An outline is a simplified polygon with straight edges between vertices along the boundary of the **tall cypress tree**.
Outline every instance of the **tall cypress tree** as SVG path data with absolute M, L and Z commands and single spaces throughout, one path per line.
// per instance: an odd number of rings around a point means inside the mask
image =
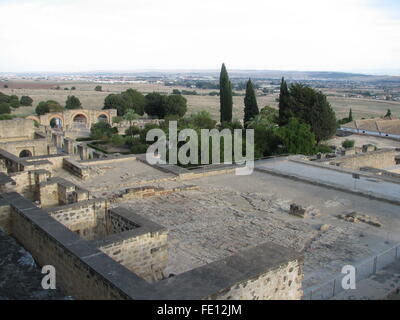
M 352 109 L 350 108 L 348 120 L 350 122 L 354 121 L 353 120 Z
M 279 124 L 280 126 L 284 126 L 288 124 L 290 119 L 293 115 L 292 114 L 290 102 L 290 95 L 288 87 L 284 78 L 283 76 L 281 83 L 280 89 L 279 104 Z
M 232 110 L 233 106 L 232 91 L 232 86 L 224 63 L 222 66 L 220 76 L 220 119 L 221 123 L 226 122 L 231 122 L 232 120 Z
M 244 100 L 245 107 L 244 110 L 244 123 L 246 126 L 246 123 L 252 120 L 255 116 L 259 114 L 259 110 L 256 98 L 256 96 L 253 84 L 251 80 L 249 79 L 246 86 L 246 94 Z

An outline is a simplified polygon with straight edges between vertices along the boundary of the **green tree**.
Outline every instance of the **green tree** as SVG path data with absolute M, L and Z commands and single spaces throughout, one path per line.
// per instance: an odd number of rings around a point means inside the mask
M 232 94 L 232 85 L 229 79 L 229 77 L 225 64 L 222 64 L 222 66 L 220 76 L 220 122 L 222 123 L 227 122 L 231 122 L 232 120 L 233 101 Z
M 35 110 L 36 114 L 40 116 L 50 112 L 50 108 L 48 104 L 46 102 L 42 101 L 40 101 Z
M 246 94 L 244 100 L 244 106 L 245 104 L 244 112 L 244 121 L 245 125 L 252 119 L 257 115 L 259 114 L 259 110 L 258 106 L 255 92 L 254 87 L 251 80 L 249 79 L 246 85 Z
M 20 104 L 23 106 L 32 106 L 33 100 L 33 99 L 28 96 L 22 96 L 20 100 Z
M 125 140 L 122 136 L 118 134 L 113 134 L 110 140 L 110 141 L 113 146 L 119 147 L 124 145 L 125 144 Z
M 168 96 L 166 99 L 166 111 L 165 109 L 166 115 L 176 115 L 180 117 L 184 116 L 187 110 L 187 99 L 181 95 L 176 95 L 175 94 Z
M 386 114 L 385 117 L 386 118 L 391 118 L 392 114 L 392 113 L 390 109 L 388 109 Z
M 144 110 L 146 102 L 144 95 L 140 92 L 136 90 L 132 89 L 127 90 L 121 94 L 122 96 L 126 101 L 126 109 L 133 109 L 139 115 L 144 115 Z
M 11 113 L 11 109 L 9 104 L 5 102 L 0 102 L 0 114 L 9 114 Z
M 90 130 L 91 132 L 91 138 L 95 140 L 107 140 L 111 138 L 113 134 L 119 133 L 118 132 L 117 128 L 113 128 L 109 123 L 102 121 L 101 121 L 92 125 Z
M 96 86 L 94 90 L 100 92 L 102 91 L 102 86 L 98 85 L 99 86 Z
M 286 114 L 299 119 L 304 123 L 309 124 L 313 132 L 318 143 L 331 137 L 335 132 L 337 127 L 337 123 L 335 114 L 325 95 L 321 92 L 304 85 L 296 83 L 291 85 L 289 92 L 290 96 L 288 104 L 289 108 Z M 279 123 L 282 125 L 283 121 Z
M 181 123 L 183 124 L 182 127 L 191 127 L 199 129 L 208 129 L 210 130 L 215 128 L 217 123 L 216 121 L 212 119 L 212 117 L 210 113 L 206 111 L 200 111 L 196 113 L 191 115 L 190 117 L 186 119 L 182 119 Z
M 123 120 L 124 120 L 122 116 L 117 116 L 112 118 L 112 122 L 113 124 L 117 124 L 118 127 Z
M 146 101 L 145 112 L 150 116 L 155 116 L 159 118 L 159 119 L 163 119 L 165 117 L 166 113 L 166 96 L 160 94 L 156 92 L 152 92 L 154 93 L 150 93 L 145 96 Z
M 278 122 L 280 126 L 283 126 L 288 124 L 290 119 L 293 115 L 291 111 L 291 99 L 288 87 L 286 82 L 284 78 L 282 78 L 281 82 L 279 100 L 279 120 Z
M 140 128 L 134 125 L 130 126 L 127 130 L 126 128 L 125 134 L 129 136 L 134 137 L 136 135 L 140 134 Z
M 348 120 L 348 122 L 352 122 L 353 120 L 353 118 L 352 109 L 350 108 Z
M 48 106 L 50 110 L 50 112 L 63 112 L 64 110 L 64 108 L 56 101 L 52 100 L 48 100 L 46 103 Z
M 129 122 L 129 128 L 132 128 L 132 122 L 135 120 L 139 119 L 139 115 L 135 113 L 136 112 L 132 109 L 129 109 L 125 114 L 123 118 Z M 133 137 L 134 135 L 132 129 L 131 132 L 131 136 Z
M 0 103 L 5 102 L 5 103 L 9 103 L 10 101 L 10 96 L 7 95 L 1 92 L 0 93 Z
M 103 109 L 116 109 L 117 111 L 118 116 L 123 116 L 125 113 L 128 106 L 128 104 L 127 100 L 123 98 L 121 94 L 110 94 L 105 98 L 104 105 Z
M 295 118 L 291 118 L 287 126 L 280 127 L 278 130 L 278 135 L 282 140 L 284 147 L 284 151 L 291 154 L 296 154 L 311 155 L 315 153 L 316 140 L 314 135 L 311 131 L 310 125 L 302 123 L 299 119 Z
M 73 96 L 68 96 L 67 100 L 66 101 L 66 109 L 82 109 L 82 106 L 80 100 L 76 97 L 72 95 Z

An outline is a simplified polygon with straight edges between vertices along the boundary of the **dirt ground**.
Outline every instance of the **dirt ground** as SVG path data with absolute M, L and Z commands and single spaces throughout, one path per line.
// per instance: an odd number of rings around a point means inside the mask
M 353 134 L 353 135 L 346 137 L 335 137 L 332 139 L 326 142 L 326 144 L 330 145 L 334 145 L 338 147 L 341 147 L 342 143 L 346 140 L 354 140 L 355 142 L 355 147 L 360 147 L 360 149 L 363 145 L 370 144 L 374 145 L 379 148 L 400 148 L 400 141 L 384 138 L 362 135 Z
M 34 101 L 33 107 L 21 107 L 15 110 L 14 114 L 21 116 L 26 116 L 34 113 L 34 109 L 40 101 L 49 100 L 53 100 L 58 101 L 61 105 L 65 105 L 65 101 L 69 95 L 74 95 L 79 98 L 84 108 L 91 109 L 102 109 L 105 97 L 111 93 L 119 93 L 129 88 L 134 88 L 146 94 L 155 91 L 163 93 L 171 93 L 173 89 L 186 89 L 188 88 L 167 86 L 160 84 L 133 83 L 129 84 L 100 84 L 104 90 L 100 92 L 93 91 L 97 83 L 84 82 L 48 83 L 39 84 L 34 81 L 29 85 L 25 82 L 20 84 L 16 83 L 10 86 L 10 88 L 1 88 L 0 91 L 6 94 L 14 94 L 18 96 L 27 95 L 31 96 Z M 400 102 L 380 101 L 375 100 L 335 97 L 327 97 L 336 112 L 338 119 L 347 117 L 351 107 L 352 109 L 354 118 L 358 119 L 365 118 L 369 118 L 382 116 L 386 113 L 387 109 L 391 109 L 394 115 L 399 116 Z M 202 110 L 206 110 L 210 112 L 217 121 L 219 118 L 219 96 L 208 96 L 208 92 L 216 90 L 205 90 L 195 89 L 200 95 L 193 95 L 185 96 L 188 101 L 188 115 Z M 243 118 L 244 96 L 233 96 L 234 106 L 233 117 L 239 119 Z M 257 97 L 259 108 L 261 108 L 267 105 L 277 108 L 277 102 L 278 94 Z M 54 85 L 59 85 L 61 90 L 55 90 Z M 76 86 L 76 90 L 70 90 L 72 86 Z

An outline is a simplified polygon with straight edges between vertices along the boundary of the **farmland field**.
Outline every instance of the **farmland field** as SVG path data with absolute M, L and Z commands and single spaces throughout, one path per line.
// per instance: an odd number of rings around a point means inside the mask
M 171 93 L 173 89 L 186 89 L 188 88 L 164 86 L 162 83 L 158 84 L 137 83 L 125 84 L 101 84 L 103 91 L 99 92 L 94 91 L 94 87 L 98 84 L 87 82 L 48 82 L 20 81 L 18 82 L 11 82 L 9 88 L 1 88 L 0 91 L 6 94 L 14 94 L 18 96 L 27 95 L 34 99 L 33 107 L 21 107 L 13 111 L 14 115 L 22 116 L 33 114 L 36 106 L 40 101 L 49 100 L 55 100 L 64 106 L 68 95 L 74 95 L 79 98 L 84 108 L 89 109 L 101 109 L 103 105 L 105 97 L 111 93 L 119 93 L 129 88 L 133 88 L 145 93 L 155 91 L 163 93 Z M 395 116 L 400 116 L 400 102 L 382 101 L 367 99 L 346 98 L 329 96 L 328 99 L 333 107 L 337 114 L 337 118 L 347 117 L 350 107 L 353 111 L 353 116 L 357 119 L 383 116 L 389 108 Z M 188 101 L 188 114 L 203 110 L 209 111 L 215 119 L 219 119 L 219 97 L 207 95 L 212 90 L 206 90 L 196 89 L 199 95 L 191 95 L 185 96 Z M 264 96 L 258 96 L 258 103 L 260 108 L 267 105 L 276 107 L 278 94 Z M 243 116 L 243 96 L 234 96 L 234 118 L 241 119 Z M 64 90 L 64 88 L 70 89 L 73 85 L 77 90 Z M 53 89 L 57 86 L 61 86 L 59 90 Z

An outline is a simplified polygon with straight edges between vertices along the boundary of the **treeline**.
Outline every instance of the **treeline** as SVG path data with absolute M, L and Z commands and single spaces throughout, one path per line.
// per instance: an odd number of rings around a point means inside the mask
M 32 106 L 33 100 L 28 96 L 22 96 L 21 98 L 17 98 L 19 97 L 15 95 L 7 95 L 1 92 L 0 93 L 0 114 L 11 114 L 12 109 L 14 109 L 18 108 L 22 106 Z
M 219 130 L 228 129 L 240 129 L 245 135 L 245 129 L 253 129 L 255 137 L 254 145 L 255 157 L 260 158 L 273 155 L 284 154 L 301 154 L 310 155 L 319 152 L 330 152 L 331 148 L 320 143 L 333 135 L 337 127 L 336 117 L 325 95 L 321 92 L 301 84 L 295 83 L 288 86 L 283 77 L 280 84 L 279 110 L 267 106 L 259 110 L 254 83 L 249 79 L 246 83 L 245 88 L 246 92 L 243 100 L 244 116 L 243 122 L 233 118 L 233 86 L 231 82 L 225 65 L 223 64 L 221 69 L 219 85 L 219 91 L 213 91 L 220 97 L 220 124 L 215 121 L 208 112 L 202 111 L 185 118 L 187 107 L 186 99 L 176 90 L 170 95 L 162 94 L 154 92 L 144 95 L 136 90 L 130 89 L 118 94 L 110 94 L 105 100 L 104 109 L 117 109 L 118 115 L 112 122 L 119 123 L 125 119 L 131 123 L 124 135 L 119 135 L 112 126 L 106 123 L 95 124 L 92 128 L 92 136 L 109 142 L 114 145 L 124 146 L 130 149 L 132 153 L 145 153 L 150 143 L 145 140 L 148 130 L 158 128 L 162 130 L 167 134 L 169 121 L 178 121 L 178 131 L 188 128 L 196 130 L 207 129 L 215 129 Z M 165 120 L 161 125 L 147 124 L 144 129 L 140 129 L 133 125 L 133 121 L 146 113 L 148 116 Z
M 54 112 L 62 112 L 65 110 L 82 109 L 82 105 L 78 97 L 71 95 L 73 96 L 68 96 L 68 97 L 65 103 L 65 106 L 61 106 L 61 104 L 56 101 L 52 100 L 44 101 L 39 102 L 35 110 L 36 114 L 39 115 L 43 115 L 47 113 Z
M 250 78 L 246 85 L 246 92 L 244 100 L 244 127 L 254 129 L 255 135 L 255 153 L 258 158 L 282 153 L 301 154 L 309 155 L 320 151 L 327 152 L 331 151 L 320 143 L 335 134 L 337 126 L 335 114 L 325 95 L 321 92 L 299 83 L 295 83 L 288 86 L 284 78 L 282 78 L 280 87 L 279 106 L 278 110 L 269 107 L 263 108 L 261 113 L 258 107 L 254 85 Z M 233 100 L 232 85 L 226 68 L 223 63 L 220 75 L 220 121 L 223 127 L 233 122 L 232 116 Z
M 106 97 L 105 100 L 103 109 L 116 109 L 118 116 L 124 116 L 129 110 L 133 110 L 138 115 L 142 116 L 146 113 L 149 117 L 162 119 L 169 115 L 175 115 L 183 118 L 187 111 L 187 100 L 182 95 L 178 94 L 165 95 L 155 92 L 144 95 L 138 91 L 133 89 L 129 89 L 119 94 L 111 94 Z

